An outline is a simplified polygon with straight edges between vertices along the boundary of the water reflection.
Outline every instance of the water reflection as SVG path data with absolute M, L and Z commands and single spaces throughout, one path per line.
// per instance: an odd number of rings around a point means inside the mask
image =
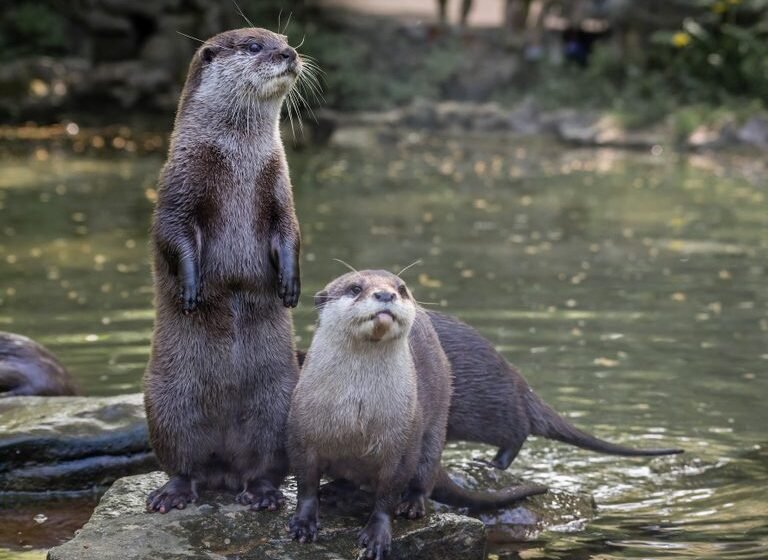
M 304 243 L 304 294 L 295 315 L 299 345 L 308 346 L 314 319 L 310 296 L 344 268 L 333 259 L 342 259 L 357 267 L 385 267 L 396 271 L 420 259 L 405 275 L 420 300 L 463 317 L 487 335 L 524 373 L 537 392 L 581 426 L 605 438 L 632 445 L 679 445 L 690 451 L 685 456 L 650 461 L 599 456 L 549 441 L 530 441 L 511 468 L 530 479 L 561 489 L 592 492 L 599 506 L 599 516 L 581 533 L 565 527 L 534 542 L 493 552 L 505 558 L 764 558 L 768 556 L 768 463 L 765 440 L 768 349 L 768 289 L 764 280 L 768 253 L 768 204 L 764 186 L 765 165 L 756 159 L 655 156 L 603 150 L 562 150 L 543 144 L 508 145 L 476 139 L 469 143 L 411 135 L 402 141 L 363 151 L 340 147 L 290 156 Z M 160 155 L 71 156 L 53 151 L 47 157 L 6 155 L 0 164 L 0 328 L 30 335 L 55 351 L 91 395 L 137 391 L 148 354 L 152 316 L 147 231 Z M 472 455 L 492 450 L 472 448 Z

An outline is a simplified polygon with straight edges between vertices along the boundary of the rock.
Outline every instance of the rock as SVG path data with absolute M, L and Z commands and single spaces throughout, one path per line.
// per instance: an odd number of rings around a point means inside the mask
M 370 496 L 363 492 L 340 496 L 324 491 L 325 526 L 319 548 L 309 548 L 290 543 L 282 532 L 296 498 L 292 478 L 285 488 L 289 503 L 287 509 L 277 515 L 254 513 L 234 504 L 233 495 L 205 494 L 197 506 L 163 516 L 144 513 L 144 500 L 148 492 L 162 483 L 162 473 L 120 479 L 106 494 L 90 523 L 72 542 L 52 551 L 50 558 L 102 558 L 109 554 L 122 558 L 175 558 L 189 550 L 193 557 L 217 558 L 216 554 L 241 554 L 241 558 L 316 558 L 319 549 L 330 558 L 353 558 L 354 538 L 370 505 Z M 51 493 L 80 496 L 97 494 L 122 476 L 150 472 L 158 467 L 148 443 L 142 394 L 111 397 L 14 397 L 0 401 L 0 500 L 49 499 Z M 466 516 L 467 512 L 433 503 L 435 514 L 418 523 L 396 522 L 398 558 L 448 558 L 458 555 L 478 559 L 486 533 L 495 540 L 517 540 L 535 538 L 542 530 L 557 526 L 581 524 L 592 517 L 595 508 L 589 495 L 553 491 L 546 495 L 533 497 L 515 507 L 488 514 Z M 519 484 L 520 480 L 510 474 L 467 460 L 468 448 L 451 443 L 444 455 L 448 470 L 460 485 L 477 490 L 491 490 Z
M 149 445 L 142 396 L 135 394 L 116 397 L 14 397 L 0 400 L 0 495 L 11 495 L 21 493 L 78 492 L 86 493 L 104 488 L 121 476 L 149 471 L 157 466 Z
M 581 145 L 627 148 L 632 149 L 649 149 L 665 143 L 669 140 L 663 131 L 654 128 L 639 130 L 627 130 L 612 115 L 584 113 L 567 115 L 556 123 L 555 130 L 560 139 L 566 142 Z
M 49 551 L 48 560 L 85 560 L 118 557 L 122 560 L 161 560 L 181 558 L 237 559 L 354 559 L 357 555 L 356 536 L 365 521 L 365 513 L 336 515 L 333 506 L 323 504 L 321 513 L 323 525 L 316 543 L 303 545 L 290 540 L 285 529 L 290 515 L 295 507 L 295 490 L 291 487 L 286 488 L 287 504 L 280 512 L 252 512 L 246 507 L 235 504 L 231 495 L 203 494 L 197 504 L 164 515 L 146 513 L 144 503 L 147 494 L 167 480 L 166 474 L 156 473 L 125 478 L 118 480 L 103 497 L 90 520 L 73 540 Z M 427 560 L 458 558 L 471 560 L 483 558 L 485 531 L 482 521 L 450 513 L 431 514 L 421 521 L 395 521 L 391 560 L 417 558 Z
M 543 131 L 543 124 L 540 118 L 540 112 L 534 101 L 527 98 L 526 100 L 509 112 L 507 116 L 508 127 L 512 132 L 529 135 L 538 134 Z
M 180 558 L 239 559 L 352 559 L 357 557 L 356 537 L 370 510 L 370 496 L 360 492 L 344 495 L 321 491 L 321 530 L 317 542 L 308 546 L 290 540 L 285 529 L 295 506 L 295 486 L 292 480 L 284 487 L 287 500 L 286 507 L 276 513 L 251 511 L 235 503 L 232 494 L 203 493 L 196 504 L 164 515 L 145 513 L 145 497 L 168 479 L 164 473 L 154 473 L 119 479 L 105 494 L 90 520 L 73 540 L 49 551 L 48 560 L 85 560 L 118 557 L 122 560 L 159 560 Z M 555 518 L 569 521 L 591 517 L 593 510 L 590 497 L 556 494 L 527 500 L 520 507 L 480 519 L 457 513 L 441 506 L 420 521 L 395 520 L 393 527 L 393 546 L 391 560 L 418 558 L 422 560 L 461 558 L 467 560 L 484 558 L 486 528 L 483 522 L 494 524 L 493 532 L 503 523 L 508 530 L 506 537 L 529 538 Z M 453 472 L 461 472 L 462 483 L 483 485 L 489 468 L 477 466 L 475 471 L 454 465 Z M 499 485 L 509 484 L 511 477 L 507 473 L 496 473 Z
M 740 143 L 763 148 L 768 147 L 768 118 L 760 116 L 748 119 L 745 124 L 740 127 L 736 132 L 736 137 Z

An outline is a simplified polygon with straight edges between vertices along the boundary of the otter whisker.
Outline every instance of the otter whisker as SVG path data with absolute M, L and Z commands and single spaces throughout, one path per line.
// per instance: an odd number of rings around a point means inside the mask
M 299 85 L 312 95 L 315 101 L 319 102 L 320 101 L 325 102 L 317 77 L 309 70 L 305 73 L 300 74 Z
M 438 306 L 443 305 L 439 302 L 425 302 L 417 300 L 413 300 L 420 305 L 431 305 Z
M 232 0 L 233 3 L 241 16 L 250 27 L 255 27 L 255 25 L 249 20 L 240 7 L 236 0 Z
M 306 38 L 306 34 L 304 34 L 301 41 L 298 45 L 293 47 L 296 51 L 297 50 L 304 44 Z
M 190 35 L 183 32 L 177 30 L 176 33 L 185 37 L 199 42 L 203 44 L 205 44 L 206 41 Z
M 285 104 L 292 134 L 294 140 L 296 139 L 296 135 L 294 126 L 293 113 L 295 111 L 295 107 L 293 101 L 291 93 L 287 95 Z
M 298 89 L 294 89 L 291 93 L 293 94 L 295 91 L 295 95 L 298 97 L 298 101 L 304 106 L 311 116 L 314 121 L 317 122 L 317 119 L 309 104 Z
M 348 263 L 342 260 L 337 258 L 333 258 L 332 260 L 336 261 L 343 265 L 353 272 L 357 274 L 360 274 L 360 272 Z
M 414 266 L 415 266 L 422 263 L 422 259 L 417 259 L 417 260 L 408 265 L 402 269 L 396 275 L 396 276 L 401 277 L 402 274 L 406 271 Z
M 289 15 L 284 28 L 283 29 L 280 33 L 284 35 L 285 35 L 288 28 L 291 22 L 292 14 L 292 10 L 289 14 Z
M 325 74 L 324 70 L 322 69 L 316 61 L 308 55 L 304 54 L 300 54 L 300 59 L 301 57 L 303 63 L 308 67 L 313 69 L 321 74 Z

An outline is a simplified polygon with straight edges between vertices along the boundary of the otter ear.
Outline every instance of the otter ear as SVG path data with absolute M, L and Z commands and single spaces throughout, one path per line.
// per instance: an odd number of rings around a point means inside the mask
M 220 47 L 210 46 L 204 46 L 200 52 L 200 58 L 204 64 L 210 63 L 213 59 L 220 51 Z
M 323 290 L 315 294 L 314 299 L 314 305 L 317 310 L 320 310 L 330 299 L 329 295 L 327 291 Z

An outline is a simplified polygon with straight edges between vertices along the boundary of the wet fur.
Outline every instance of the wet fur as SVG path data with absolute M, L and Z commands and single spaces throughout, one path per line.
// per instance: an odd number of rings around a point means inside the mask
M 165 512 L 195 499 L 198 486 L 219 487 L 242 491 L 237 500 L 261 508 L 276 509 L 283 500 L 277 489 L 287 473 L 288 464 L 282 443 L 292 389 L 298 377 L 291 316 L 286 306 L 295 306 L 299 293 L 299 229 L 294 210 L 287 165 L 278 127 L 280 105 L 288 86 L 274 91 L 264 84 L 282 59 L 280 52 L 288 48 L 282 37 L 261 29 L 244 29 L 222 33 L 206 42 L 194 56 L 179 106 L 167 162 L 161 172 L 152 230 L 156 316 L 150 361 L 144 378 L 145 402 L 153 449 L 171 481 L 148 498 L 148 510 Z M 243 49 L 255 39 L 265 47 L 256 55 Z
M 41 345 L 26 337 L 12 333 L 0 332 L 0 397 L 23 396 L 37 395 L 42 396 L 63 396 L 79 394 L 78 387 L 66 369 L 51 352 Z
M 574 427 L 536 395 L 523 377 L 477 330 L 450 316 L 429 310 L 429 316 L 453 369 L 454 375 L 454 391 L 448 423 L 448 440 L 460 440 L 491 444 L 500 448 L 491 465 L 501 469 L 508 468 L 529 435 L 542 436 L 601 453 L 629 456 L 651 456 L 681 453 L 681 449 L 633 449 L 601 440 Z

